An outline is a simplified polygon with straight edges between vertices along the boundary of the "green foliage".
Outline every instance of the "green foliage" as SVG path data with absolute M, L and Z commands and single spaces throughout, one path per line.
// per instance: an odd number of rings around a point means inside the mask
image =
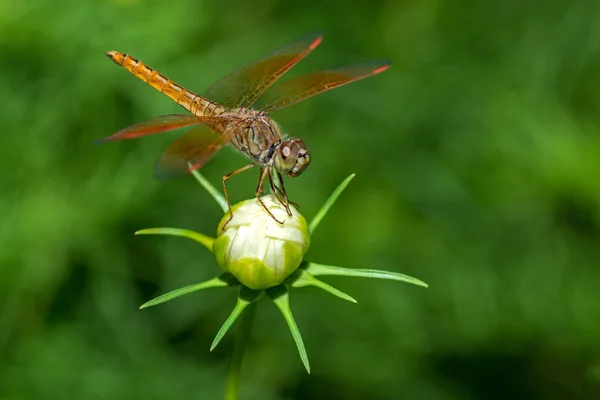
M 292 276 L 288 279 L 289 283 L 292 287 L 301 287 L 312 286 L 317 287 L 326 291 L 334 295 L 335 296 L 353 303 L 357 303 L 355 299 L 343 292 L 323 282 L 316 278 L 308 272 L 301 266 L 298 270 L 296 270 Z
M 216 277 L 203 282 L 186 286 L 169 292 L 159 296 L 143 304 L 140 308 L 141 309 L 157 305 L 171 300 L 181 296 L 205 289 L 212 288 L 234 286 L 239 284 L 231 274 L 224 273 Z
M 149 228 L 147 229 L 143 229 L 135 232 L 136 235 L 168 235 L 184 237 L 191 239 L 201 244 L 209 250 L 212 251 L 214 239 L 200 233 L 193 231 L 184 229 L 172 228 Z
M 311 221 L 309 228 L 311 235 L 315 230 L 316 228 L 332 206 L 337 200 L 341 193 L 345 190 L 347 186 L 350 182 L 355 176 L 355 174 L 351 174 L 335 189 Z
M 210 351 L 213 351 L 227 332 L 231 326 L 247 307 L 252 303 L 256 301 L 261 297 L 263 292 L 254 290 L 241 286 L 236 305 L 230 315 L 222 325 L 211 345 Z
M 315 367 L 310 378 L 295 359 L 278 313 L 259 310 L 242 383 L 249 399 L 304 398 L 545 399 L 600 398 L 596 371 L 600 359 L 597 293 L 600 280 L 600 182 L 597 178 L 600 158 L 600 3 L 592 1 L 368 1 L 242 2 L 105 0 L 96 1 L 0 1 L 0 87 L 4 100 L 0 112 L 0 211 L 0 398 L 23 399 L 94 398 L 220 398 L 232 345 L 227 336 L 213 353 L 206 355 L 216 327 L 232 307 L 230 293 L 215 290 L 207 302 L 198 295 L 139 312 L 138 306 L 151 297 L 216 275 L 212 255 L 193 243 L 168 238 L 132 237 L 130 233 L 147 226 L 173 226 L 206 233 L 213 232 L 222 212 L 192 178 L 165 182 L 153 181 L 153 162 L 177 135 L 168 133 L 139 140 L 92 145 L 93 141 L 139 121 L 182 110 L 108 60 L 103 53 L 114 49 L 132 54 L 191 90 L 200 92 L 220 76 L 313 29 L 324 30 L 324 42 L 290 75 L 375 58 L 391 58 L 395 64 L 383 74 L 327 93 L 272 115 L 285 131 L 306 141 L 312 153 L 312 164 L 300 178 L 286 180 L 286 189 L 305 215 L 313 215 L 342 177 L 356 171 L 356 178 L 315 234 L 308 259 L 351 267 L 371 266 L 418 276 L 432 286 L 426 291 L 377 282 L 329 280 L 361 301 L 355 307 L 308 290 L 294 299 L 294 313 Z M 201 171 L 218 187 L 222 176 L 247 161 L 225 149 Z M 252 195 L 258 179 L 252 171 L 230 181 L 233 203 Z
M 307 372 L 310 373 L 310 366 L 307 353 L 303 341 L 302 336 L 293 316 L 290 306 L 289 291 L 285 285 L 280 285 L 266 290 L 267 295 L 277 307 L 283 316 L 289 328 L 297 348 L 303 364 Z

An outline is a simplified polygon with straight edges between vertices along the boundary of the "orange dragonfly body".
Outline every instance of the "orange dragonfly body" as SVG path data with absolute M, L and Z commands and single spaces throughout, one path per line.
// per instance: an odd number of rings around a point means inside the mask
M 188 90 L 129 55 L 111 50 L 107 55 L 115 62 L 186 109 L 191 114 L 173 114 L 160 116 L 145 122 L 134 124 L 100 141 L 130 139 L 185 127 L 193 127 L 171 144 L 161 156 L 156 166 L 156 176 L 167 177 L 196 170 L 206 164 L 216 152 L 226 144 L 232 145 L 251 159 L 252 163 L 223 177 L 224 192 L 231 213 L 226 181 L 231 177 L 256 165 L 261 168 L 259 183 L 255 194 L 267 212 L 277 221 L 260 199 L 264 181 L 268 176 L 273 193 L 291 215 L 288 199 L 283 184 L 282 174 L 292 177 L 300 175 L 310 163 L 310 155 L 304 141 L 297 138 L 285 138 L 277 124 L 270 118 L 269 113 L 279 110 L 336 87 L 383 72 L 391 65 L 388 60 L 378 60 L 330 70 L 317 72 L 290 79 L 271 87 L 278 79 L 320 44 L 322 36 L 316 32 L 304 36 L 284 46 L 261 59 L 222 78 L 215 83 L 201 96 Z M 274 171 L 277 175 L 279 186 L 274 183 Z

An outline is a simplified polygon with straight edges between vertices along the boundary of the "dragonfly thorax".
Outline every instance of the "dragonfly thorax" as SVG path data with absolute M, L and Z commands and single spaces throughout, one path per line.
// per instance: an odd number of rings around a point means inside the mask
M 280 173 L 293 177 L 300 175 L 310 163 L 310 156 L 305 142 L 297 138 L 290 138 L 283 141 L 279 126 L 265 113 L 250 109 L 237 109 L 219 116 L 230 121 L 227 129 L 232 138 L 231 142 L 236 148 L 244 153 L 260 165 L 267 167 L 273 166 Z

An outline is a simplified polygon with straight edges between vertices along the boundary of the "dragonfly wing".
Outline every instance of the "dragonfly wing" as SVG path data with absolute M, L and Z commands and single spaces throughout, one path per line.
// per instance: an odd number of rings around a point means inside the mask
M 168 179 L 188 173 L 200 168 L 208 162 L 230 139 L 230 135 L 225 133 L 206 124 L 201 124 L 196 127 L 190 129 L 168 147 L 159 159 L 155 167 L 155 176 L 159 179 Z
M 311 33 L 297 39 L 267 55 L 255 63 L 245 66 L 222 78 L 209 87 L 203 96 L 226 107 L 250 107 L 258 97 L 285 73 L 318 46 L 323 36 L 319 33 Z
M 201 122 L 198 117 L 187 114 L 171 114 L 157 117 L 150 120 L 133 125 L 105 138 L 99 140 L 96 142 L 103 142 L 117 140 L 131 139 L 162 132 L 176 129 L 192 125 Z
M 302 101 L 321 93 L 349 83 L 375 75 L 388 69 L 391 64 L 389 60 L 375 60 L 368 62 L 304 75 L 284 81 L 268 91 L 260 98 L 260 104 L 255 108 L 270 112 L 279 110 Z

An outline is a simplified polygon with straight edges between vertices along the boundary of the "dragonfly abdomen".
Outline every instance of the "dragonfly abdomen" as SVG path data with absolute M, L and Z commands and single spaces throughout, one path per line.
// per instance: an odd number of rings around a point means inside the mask
M 133 57 L 124 53 L 115 51 L 111 51 L 106 53 L 113 61 L 124 68 L 149 85 L 167 96 L 193 114 L 199 116 L 213 116 L 221 113 L 225 110 L 221 106 L 186 89 L 180 85 L 174 82 L 162 74 Z

